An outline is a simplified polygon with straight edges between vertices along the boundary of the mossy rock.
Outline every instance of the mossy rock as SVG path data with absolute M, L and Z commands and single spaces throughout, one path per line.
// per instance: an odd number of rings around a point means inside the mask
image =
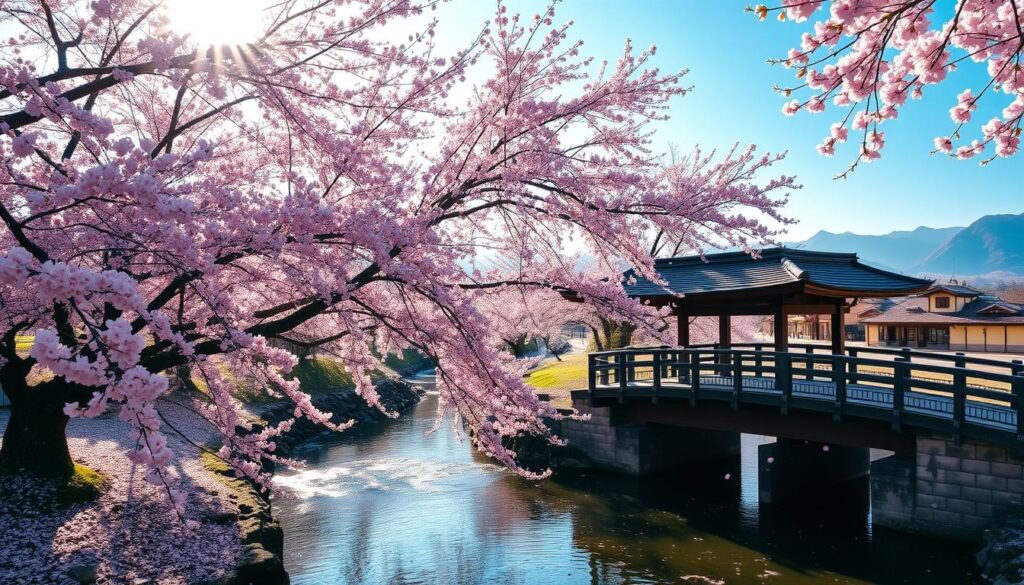
M 102 473 L 75 462 L 73 475 L 64 482 L 58 484 L 56 493 L 58 502 L 66 505 L 92 501 L 98 498 L 110 485 L 110 479 Z

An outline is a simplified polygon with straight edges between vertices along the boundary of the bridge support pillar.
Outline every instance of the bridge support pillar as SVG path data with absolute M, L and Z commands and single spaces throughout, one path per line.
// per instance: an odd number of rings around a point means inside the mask
M 870 494 L 872 525 L 913 532 L 915 523 L 914 516 L 916 501 L 916 481 L 915 458 L 911 455 L 892 455 L 870 463 Z
M 759 502 L 764 503 L 773 503 L 796 497 L 807 492 L 834 485 L 867 474 L 869 463 L 869 452 L 867 448 L 825 444 L 811 441 L 780 439 L 774 443 L 763 444 L 758 447 L 759 469 Z
M 589 421 L 561 421 L 561 436 L 573 447 L 580 450 L 597 466 L 603 469 L 633 475 L 643 475 L 691 463 L 711 460 L 740 455 L 740 433 L 658 425 L 628 424 L 622 420 L 622 406 L 591 407 L 585 394 L 579 397 L 574 396 L 573 405 L 579 412 L 592 415 Z

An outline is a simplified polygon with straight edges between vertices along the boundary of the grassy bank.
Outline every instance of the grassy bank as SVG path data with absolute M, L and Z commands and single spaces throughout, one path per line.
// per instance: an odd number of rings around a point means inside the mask
M 526 380 L 528 384 L 538 389 L 538 392 L 549 394 L 554 405 L 561 407 L 568 407 L 571 403 L 569 391 L 587 388 L 588 361 L 586 353 L 571 353 L 563 356 L 562 361 L 552 360 L 544 366 L 533 371 L 528 375 Z

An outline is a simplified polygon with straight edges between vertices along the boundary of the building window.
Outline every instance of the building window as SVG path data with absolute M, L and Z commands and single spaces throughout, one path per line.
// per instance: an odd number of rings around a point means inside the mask
M 935 307 L 939 309 L 948 309 L 950 306 L 950 297 L 935 297 Z
M 949 346 L 949 327 L 926 327 L 927 345 L 932 346 Z

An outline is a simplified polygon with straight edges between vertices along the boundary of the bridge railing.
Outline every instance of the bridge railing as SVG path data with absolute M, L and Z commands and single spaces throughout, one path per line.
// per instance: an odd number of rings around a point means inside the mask
M 687 398 L 694 404 L 700 399 L 728 400 L 736 408 L 743 403 L 778 405 L 785 414 L 791 406 L 831 411 L 837 419 L 848 414 L 889 419 L 898 430 L 906 421 L 938 430 L 949 430 L 958 440 L 964 432 L 977 431 L 1017 443 L 1024 443 L 1024 366 L 1017 362 L 972 359 L 961 355 L 945 356 L 897 351 L 893 356 L 865 357 L 859 353 L 838 355 L 805 350 L 778 352 L 762 349 L 756 344 L 745 344 L 727 349 L 711 347 L 673 347 L 627 348 L 589 354 L 589 387 L 592 398 L 612 398 L 649 397 L 655 401 L 664 396 Z M 992 362 L 1004 366 L 1006 371 L 993 371 Z
M 909 347 L 895 348 L 888 348 L 864 346 L 847 346 L 843 354 L 850 357 L 873 356 L 901 357 L 911 361 L 916 359 L 967 367 L 975 366 L 1012 375 L 1024 368 L 1022 360 L 1004 360 L 967 356 L 964 352 L 946 353 L 924 350 L 917 350 Z M 832 355 L 832 345 L 825 344 L 789 343 L 790 353 L 812 353 L 816 355 Z M 733 343 L 730 347 L 734 349 L 751 349 L 755 351 L 773 351 L 773 343 L 746 342 L 744 343 Z M 687 346 L 688 348 L 709 349 L 719 349 L 719 344 L 700 344 Z

